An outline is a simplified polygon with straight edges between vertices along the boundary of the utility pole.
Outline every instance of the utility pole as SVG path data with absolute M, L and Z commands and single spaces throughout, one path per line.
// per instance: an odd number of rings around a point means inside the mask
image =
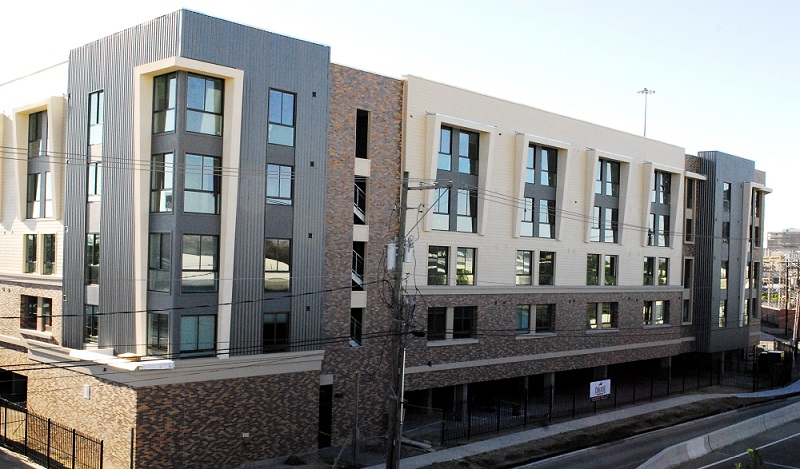
M 649 94 L 653 94 L 656 92 L 653 90 L 649 90 L 645 87 L 644 89 L 637 92 L 637 93 L 642 94 L 644 94 L 645 99 L 644 118 L 644 129 L 643 136 L 647 137 L 646 136 L 646 130 L 647 108 L 647 98 Z

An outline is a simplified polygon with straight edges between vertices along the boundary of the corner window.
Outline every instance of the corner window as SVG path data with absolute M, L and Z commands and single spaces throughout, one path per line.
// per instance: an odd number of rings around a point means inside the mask
M 155 134 L 175 131 L 177 76 L 176 72 L 171 74 L 162 75 L 154 78 L 154 88 L 153 92 L 154 96 L 153 107 L 153 133 Z
M 540 251 L 538 267 L 539 271 L 538 278 L 538 285 L 554 285 L 554 275 L 555 257 L 555 253 L 553 252 Z
M 440 246 L 429 246 L 428 259 L 428 285 L 448 285 L 448 248 Z
M 457 269 L 456 275 L 456 285 L 475 285 L 476 264 L 475 255 L 475 249 L 459 247 L 457 251 L 456 265 Z
M 262 352 L 266 353 L 285 352 L 289 351 L 289 328 L 288 313 L 264 313 L 263 320 Z
M 28 122 L 28 157 L 32 158 L 40 156 L 45 156 L 47 152 L 47 111 L 40 111 L 29 115 Z
M 165 154 L 153 155 L 151 161 L 151 182 L 150 211 L 154 213 L 159 212 L 172 212 L 173 208 L 174 167 L 174 155 L 170 153 Z
M 287 239 L 274 239 L 268 238 L 265 242 L 264 273 L 264 290 L 268 292 L 283 292 L 290 291 L 291 265 L 291 240 Z
M 272 164 L 267 164 L 267 184 L 266 188 L 267 196 L 266 200 L 268 204 L 286 205 L 292 205 L 292 167 L 288 166 Z
M 216 320 L 216 316 L 210 315 L 192 315 L 188 316 L 182 316 L 180 322 L 181 326 L 180 331 L 180 349 L 181 355 L 199 356 L 200 355 L 212 355 L 215 350 Z
M 102 144 L 103 140 L 104 105 L 104 91 L 97 91 L 89 95 L 89 132 L 88 141 L 90 145 Z
M 516 251 L 516 285 L 531 285 L 532 281 L 532 267 L 533 251 Z
M 216 157 L 191 154 L 186 153 L 186 160 L 184 203 L 184 212 L 191 213 L 220 214 L 221 171 L 220 158 Z
M 85 256 L 86 260 L 85 277 L 85 281 L 86 285 L 95 285 L 99 283 L 100 257 L 100 233 L 87 233 L 86 244 L 86 252 Z
M 160 292 L 170 292 L 171 266 L 171 233 L 150 233 L 149 238 L 148 279 L 148 290 Z
M 221 136 L 223 129 L 223 91 L 224 87 L 223 80 L 214 78 L 189 74 L 188 79 L 186 130 L 210 135 Z
M 268 143 L 273 144 L 287 146 L 295 146 L 295 94 L 275 90 L 269 90 L 269 116 Z
M 169 315 L 162 313 L 148 313 L 148 333 L 147 354 L 153 356 L 162 356 L 168 354 L 169 342 Z
M 588 303 L 586 311 L 587 317 L 587 329 L 612 329 L 617 328 L 618 303 L 615 302 L 611 303 Z
M 218 273 L 219 237 L 212 235 L 183 235 L 182 252 L 182 293 L 217 292 Z

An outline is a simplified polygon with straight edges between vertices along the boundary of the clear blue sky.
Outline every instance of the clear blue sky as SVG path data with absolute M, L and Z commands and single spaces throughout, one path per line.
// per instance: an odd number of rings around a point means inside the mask
M 800 147 L 794 141 L 800 134 L 800 0 L 749 1 L 733 0 L 696 1 L 478 0 L 335 1 L 327 0 L 237 1 L 173 0 L 122 2 L 73 0 L 69 1 L 3 2 L 4 44 L 0 83 L 67 58 L 69 49 L 182 7 L 267 30 L 331 46 L 333 62 L 395 77 L 412 74 L 637 134 L 643 131 L 644 97 L 636 92 L 646 87 L 657 92 L 648 98 L 647 137 L 684 147 L 690 155 L 703 150 L 718 150 L 755 160 L 757 168 L 767 171 L 767 185 L 775 190 L 767 199 L 767 230 L 774 231 L 800 226 L 798 175 L 800 171 Z

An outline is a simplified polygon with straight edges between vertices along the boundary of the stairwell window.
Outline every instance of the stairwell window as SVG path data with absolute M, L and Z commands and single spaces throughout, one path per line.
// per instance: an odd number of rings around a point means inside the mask
M 267 238 L 265 242 L 264 273 L 264 290 L 268 292 L 283 292 L 290 291 L 291 267 L 291 240 L 287 239 L 281 239 Z
M 295 145 L 295 94 L 277 90 L 269 90 L 269 114 L 268 143 L 290 147 Z

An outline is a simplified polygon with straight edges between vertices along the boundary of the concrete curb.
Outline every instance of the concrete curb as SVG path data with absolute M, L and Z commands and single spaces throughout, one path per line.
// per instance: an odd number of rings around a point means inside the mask
M 800 403 L 796 403 L 710 433 L 667 448 L 663 450 L 638 467 L 637 469 L 668 469 L 681 465 L 719 449 L 794 420 L 800 419 Z

